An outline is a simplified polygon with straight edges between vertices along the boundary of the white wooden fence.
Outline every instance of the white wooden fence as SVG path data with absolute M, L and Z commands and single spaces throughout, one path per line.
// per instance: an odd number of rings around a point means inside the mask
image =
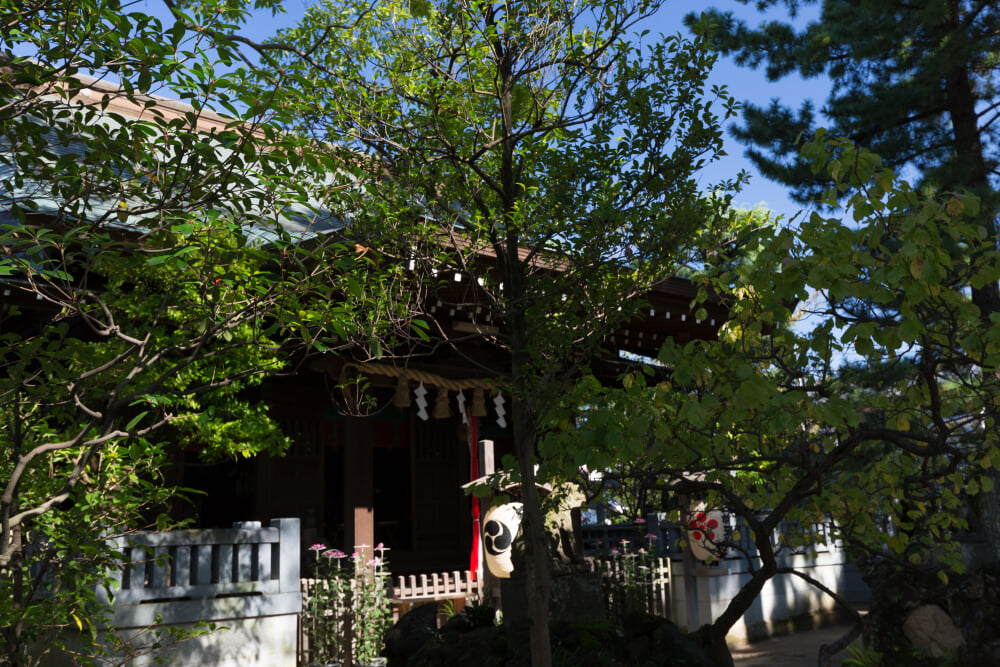
M 112 624 L 142 656 L 129 662 L 133 665 L 152 664 L 157 658 L 169 665 L 292 667 L 296 664 L 296 625 L 302 599 L 299 586 L 300 527 L 298 519 L 274 519 L 267 528 L 256 522 L 237 523 L 230 529 L 182 530 L 132 535 L 118 539 L 118 547 L 126 557 L 123 566 L 114 576 L 118 590 L 107 600 L 112 607 Z M 156 630 L 166 626 L 194 630 L 199 622 L 214 624 L 220 629 L 153 650 Z
M 479 599 L 483 594 L 483 577 L 474 578 L 473 573 L 469 571 L 460 572 L 456 571 L 449 572 L 403 576 L 397 577 L 393 590 L 393 602 L 414 602 L 460 598 Z

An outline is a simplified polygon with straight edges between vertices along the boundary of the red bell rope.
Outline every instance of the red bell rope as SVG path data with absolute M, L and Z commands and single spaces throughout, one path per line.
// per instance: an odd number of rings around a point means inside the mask
M 473 580 L 477 578 L 480 565 L 480 499 L 473 494 L 471 498 L 471 508 L 473 529 L 470 562 L 470 570 Z M 478 447 L 478 430 L 477 417 L 469 415 L 470 427 L 468 431 L 470 435 L 469 445 L 470 453 L 470 467 L 471 479 L 475 481 L 479 476 Z

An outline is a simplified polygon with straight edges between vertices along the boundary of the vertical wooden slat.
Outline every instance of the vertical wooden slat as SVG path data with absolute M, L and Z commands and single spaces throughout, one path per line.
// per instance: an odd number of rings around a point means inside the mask
M 187 586 L 192 584 L 191 551 L 191 546 L 180 546 L 173 550 L 171 578 L 170 586 Z
M 260 543 L 256 545 L 256 568 L 257 566 L 256 580 L 261 581 L 269 581 L 272 577 L 272 564 L 271 553 L 272 545 L 267 543 Z
M 149 587 L 155 589 L 161 589 L 166 587 L 168 579 L 168 564 L 169 547 L 158 547 L 154 549 L 149 566 L 150 573 L 149 582 Z
M 194 583 L 198 585 L 207 585 L 212 583 L 212 577 L 213 549 L 212 545 L 198 545 L 196 548 L 196 557 L 197 561 L 196 566 Z
M 241 543 L 233 546 L 234 566 L 232 581 L 237 581 L 244 582 L 251 581 L 253 577 L 252 556 L 252 544 Z
M 234 581 L 233 563 L 234 551 L 234 545 L 230 544 L 219 544 L 216 550 L 216 563 L 215 565 L 216 579 L 213 583 L 228 583 Z
M 345 419 L 344 471 L 344 490 L 345 534 L 348 544 L 359 545 L 374 545 L 374 516 L 373 512 L 374 484 L 372 437 L 372 424 L 370 420 L 355 417 Z
M 129 588 L 132 590 L 141 590 L 146 588 L 145 568 L 148 557 L 145 550 L 140 547 L 133 547 L 128 550 L 130 566 L 129 577 Z

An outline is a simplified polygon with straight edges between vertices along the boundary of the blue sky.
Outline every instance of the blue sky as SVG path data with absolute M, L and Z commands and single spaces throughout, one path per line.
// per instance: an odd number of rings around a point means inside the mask
M 792 74 L 778 82 L 769 82 L 763 72 L 737 66 L 731 58 L 720 57 L 712 74 L 712 83 L 724 85 L 738 101 L 749 101 L 761 107 L 777 97 L 786 105 L 796 110 L 804 99 L 813 99 L 817 109 L 822 107 L 829 93 L 830 83 L 826 77 L 806 80 Z M 761 205 L 782 215 L 787 220 L 803 208 L 790 199 L 786 187 L 763 179 L 743 155 L 745 147 L 726 132 L 725 144 L 726 157 L 706 170 L 701 179 L 706 184 L 735 176 L 742 168 L 751 173 L 751 181 L 733 201 L 739 208 L 751 208 Z M 765 15 L 758 12 L 754 8 L 732 0 L 721 0 L 706 3 L 695 0 L 667 0 L 651 27 L 652 31 L 668 34 L 686 30 L 681 21 L 684 15 L 714 7 L 724 11 L 732 11 L 751 26 L 757 26 L 765 20 L 788 21 L 787 15 L 780 8 Z M 801 13 L 795 24 L 801 26 L 810 18 L 819 15 L 815 7 Z

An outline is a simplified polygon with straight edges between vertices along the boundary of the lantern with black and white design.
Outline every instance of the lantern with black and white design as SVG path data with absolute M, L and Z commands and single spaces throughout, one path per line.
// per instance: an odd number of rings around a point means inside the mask
M 509 503 L 493 507 L 487 512 L 483 522 L 483 543 L 486 554 L 485 558 L 487 567 L 493 576 L 503 579 L 509 579 L 514 568 L 511 556 L 513 542 L 518 533 L 522 518 L 522 503 Z

